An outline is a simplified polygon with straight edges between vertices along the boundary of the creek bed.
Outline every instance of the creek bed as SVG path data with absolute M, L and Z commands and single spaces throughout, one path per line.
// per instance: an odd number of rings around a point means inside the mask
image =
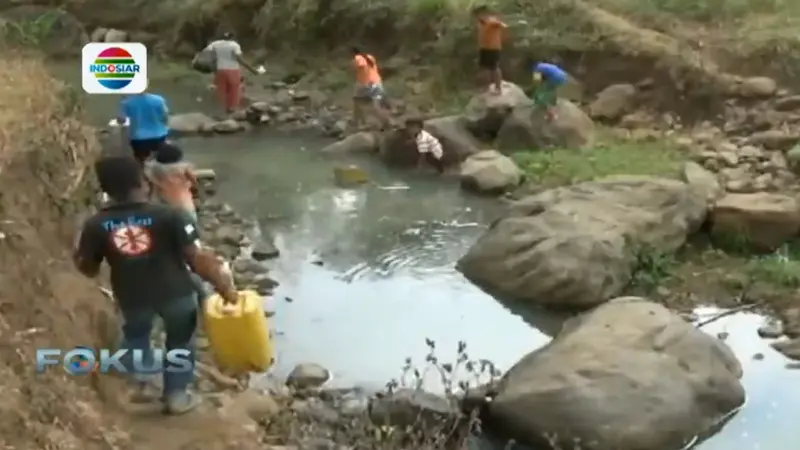
M 505 370 L 526 352 L 546 343 L 553 328 L 552 318 L 506 307 L 465 281 L 454 269 L 454 263 L 496 215 L 496 202 L 463 195 L 455 184 L 425 174 L 393 173 L 370 159 L 354 161 L 369 172 L 372 184 L 351 190 L 334 187 L 332 168 L 348 161 L 332 160 L 314 152 L 328 142 L 310 134 L 261 131 L 255 133 L 211 138 L 185 138 L 180 141 L 196 165 L 217 171 L 219 196 L 243 214 L 257 220 L 266 231 L 275 235 L 282 257 L 270 263 L 280 284 L 268 307 L 276 312 L 271 319 L 278 360 L 275 374 L 284 376 L 297 362 L 317 362 L 334 372 L 333 385 L 379 388 L 388 380 L 399 376 L 406 356 L 422 366 L 426 353 L 425 337 L 437 342 L 437 355 L 444 361 L 454 358 L 458 341 L 465 340 L 471 357 L 489 359 Z M 791 450 L 800 439 L 800 430 L 793 421 L 800 412 L 800 370 L 785 370 L 786 360 L 756 334 L 764 318 L 745 312 L 726 317 L 704 328 L 711 333 L 727 332 L 727 341 L 742 362 L 748 398 L 746 406 L 718 434 L 698 445 L 701 450 Z M 205 98 L 198 102 L 199 90 L 154 83 L 155 92 L 165 93 L 176 112 L 207 109 L 211 103 Z M 90 116 L 100 124 L 115 114 L 116 101 L 109 96 L 89 99 Z M 764 359 L 753 358 L 759 352 Z

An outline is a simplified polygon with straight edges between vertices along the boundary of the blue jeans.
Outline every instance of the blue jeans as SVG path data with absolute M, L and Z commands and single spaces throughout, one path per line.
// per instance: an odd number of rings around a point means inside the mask
M 195 332 L 197 327 L 198 307 L 198 300 L 196 294 L 169 301 L 155 307 L 150 307 L 122 310 L 123 322 L 123 342 L 121 348 L 142 350 L 146 353 L 151 352 L 151 333 L 155 316 L 161 316 L 166 334 L 165 350 L 184 349 L 191 351 L 191 362 L 194 367 L 195 355 Z M 173 394 L 185 391 L 194 380 L 194 371 L 176 373 L 164 371 L 163 376 L 163 394 L 165 398 Z M 147 375 L 135 373 L 134 378 L 138 381 L 147 381 Z

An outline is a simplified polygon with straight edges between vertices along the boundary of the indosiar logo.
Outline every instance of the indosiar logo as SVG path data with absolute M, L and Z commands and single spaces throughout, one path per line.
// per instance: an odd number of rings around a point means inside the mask
M 148 86 L 147 69 L 147 49 L 142 43 L 90 43 L 83 47 L 82 54 L 82 87 L 89 94 L 135 94 L 144 92 Z

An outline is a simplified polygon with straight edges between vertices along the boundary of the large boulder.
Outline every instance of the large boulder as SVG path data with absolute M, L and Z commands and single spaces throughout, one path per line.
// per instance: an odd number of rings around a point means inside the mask
M 681 181 L 641 176 L 618 176 L 550 190 L 519 200 L 511 205 L 507 216 L 495 222 L 458 263 L 457 268 L 475 284 L 499 296 L 545 306 L 572 309 L 582 309 L 595 306 L 619 294 L 630 283 L 637 251 L 645 247 L 663 251 L 673 251 L 684 244 L 688 234 L 698 230 L 707 215 L 707 199 L 702 192 Z
M 424 126 L 426 131 L 438 139 L 442 145 L 443 153 L 443 161 L 445 165 L 453 165 L 465 160 L 468 157 L 480 151 L 480 145 L 467 128 L 466 120 L 461 116 L 448 116 L 427 120 Z
M 544 112 L 541 108 L 525 107 L 516 108 L 505 120 L 497 135 L 496 148 L 505 153 L 511 153 L 523 150 L 530 150 L 555 147 L 560 148 L 580 148 L 588 146 L 594 142 L 595 134 L 595 127 L 593 121 L 576 105 L 568 100 L 560 99 L 555 109 L 556 118 L 551 121 L 547 120 Z
M 632 112 L 636 98 L 637 92 L 637 88 L 630 84 L 616 84 L 607 87 L 597 94 L 596 98 L 588 107 L 589 114 L 592 119 L 599 120 L 615 121 L 628 113 Z
M 699 330 L 664 307 L 641 298 L 626 297 L 615 299 L 582 316 L 570 320 L 550 344 L 527 355 L 508 371 L 497 387 L 497 395 L 490 404 L 489 413 L 493 423 L 502 427 L 519 442 L 531 445 L 541 444 L 544 436 L 549 437 L 555 448 L 579 448 L 589 450 L 636 450 L 679 449 L 696 436 L 714 427 L 734 413 L 745 402 L 745 392 L 740 382 L 742 368 L 730 349 L 720 340 Z
M 502 93 L 498 95 L 487 91 L 474 96 L 466 106 L 463 115 L 467 128 L 476 136 L 490 140 L 495 138 L 505 120 L 515 108 L 531 106 L 533 103 L 528 97 L 522 88 L 512 83 L 503 81 Z
M 523 173 L 515 163 L 508 157 L 494 150 L 486 150 L 475 154 L 466 159 L 461 166 L 460 177 L 462 186 L 466 189 L 487 194 L 501 194 L 517 187 L 523 181 Z
M 767 252 L 775 250 L 791 239 L 797 236 L 800 231 L 800 203 L 793 197 L 780 194 L 762 192 L 746 194 L 728 194 L 717 201 L 712 210 L 711 216 L 712 228 L 712 236 L 719 241 L 738 246 L 747 246 L 754 250 Z
M 90 39 L 82 23 L 73 15 L 60 9 L 34 5 L 23 5 L 3 10 L 1 14 L 5 23 L 0 26 L 1 38 L 22 44 L 33 45 L 45 51 L 49 56 L 58 57 L 68 57 L 80 55 L 81 49 Z
M 320 152 L 328 154 L 361 154 L 376 153 L 379 148 L 379 138 L 375 133 L 369 132 L 358 132 L 348 136 L 323 148 Z

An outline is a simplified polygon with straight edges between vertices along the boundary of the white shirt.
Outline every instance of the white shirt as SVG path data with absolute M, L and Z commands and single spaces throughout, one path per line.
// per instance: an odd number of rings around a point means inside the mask
M 207 48 L 209 50 L 214 52 L 216 61 L 217 70 L 237 70 L 241 67 L 237 58 L 243 54 L 240 46 L 235 40 L 218 40 L 211 43 Z
M 429 153 L 438 160 L 442 158 L 443 154 L 443 150 L 440 142 L 432 135 L 424 130 L 423 130 L 416 136 L 416 143 L 418 151 L 421 154 Z

